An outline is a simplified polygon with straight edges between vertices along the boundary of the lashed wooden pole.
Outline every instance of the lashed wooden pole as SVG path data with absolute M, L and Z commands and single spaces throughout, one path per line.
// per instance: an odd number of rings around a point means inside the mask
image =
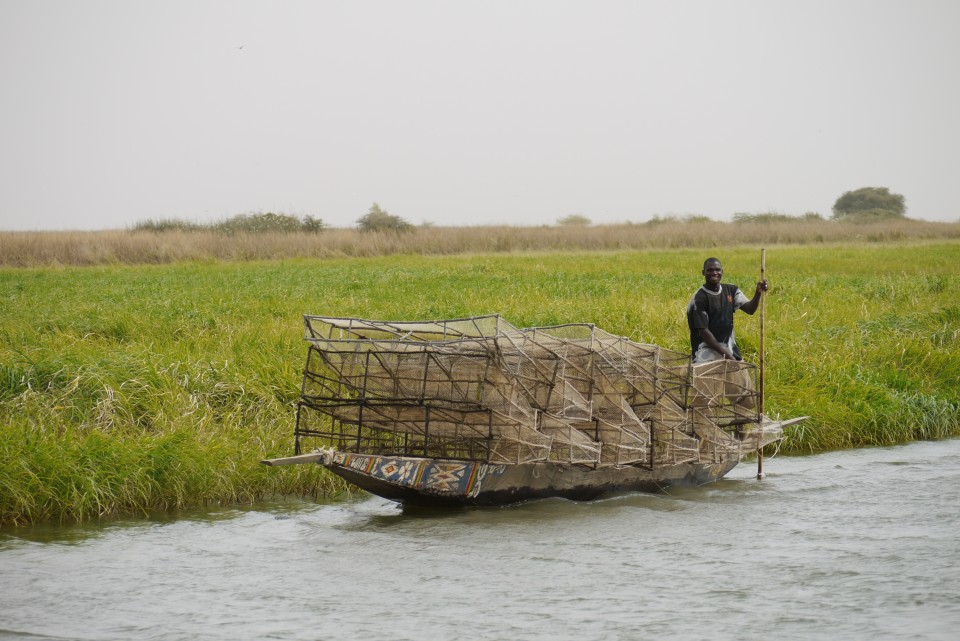
M 764 326 L 765 314 L 765 301 L 766 291 L 761 289 L 760 310 L 759 373 L 759 397 L 758 401 L 760 428 L 758 435 L 758 456 L 757 479 L 763 479 L 763 438 L 765 375 L 765 330 Z M 760 277 L 761 282 L 765 280 L 765 249 L 761 248 L 761 254 Z

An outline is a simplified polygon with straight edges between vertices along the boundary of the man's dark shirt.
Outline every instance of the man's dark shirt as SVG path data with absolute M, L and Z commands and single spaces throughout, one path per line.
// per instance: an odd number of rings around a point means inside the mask
M 695 355 L 703 342 L 698 331 L 703 328 L 708 328 L 720 344 L 729 346 L 736 357 L 741 357 L 734 338 L 734 312 L 748 300 L 736 285 L 720 283 L 720 292 L 712 292 L 703 287 L 697 290 L 688 305 L 687 314 L 691 343 L 692 354 Z

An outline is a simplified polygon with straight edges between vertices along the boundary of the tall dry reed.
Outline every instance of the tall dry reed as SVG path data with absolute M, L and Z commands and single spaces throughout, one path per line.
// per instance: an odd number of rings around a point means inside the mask
M 775 222 L 657 221 L 642 224 L 523 227 L 420 227 L 409 233 L 359 231 L 355 229 L 331 229 L 318 233 L 246 233 L 230 234 L 214 231 L 147 231 L 125 230 L 90 232 L 0 232 L 0 266 L 14 267 L 125 264 L 164 264 L 188 261 L 223 260 L 237 261 L 300 258 L 370 257 L 400 254 L 435 255 L 537 251 L 594 251 L 639 249 L 726 248 L 767 244 L 792 245 L 960 238 L 960 223 L 939 223 L 902 219 L 860 224 L 808 219 Z

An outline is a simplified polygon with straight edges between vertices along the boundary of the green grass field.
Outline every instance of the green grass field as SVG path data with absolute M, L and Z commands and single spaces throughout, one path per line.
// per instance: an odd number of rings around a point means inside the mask
M 151 266 L 0 269 L 0 522 L 10 525 L 44 519 L 81 519 L 116 513 L 246 501 L 274 495 L 319 495 L 343 491 L 343 486 L 318 466 L 268 468 L 257 464 L 261 458 L 290 454 L 303 359 L 302 318 L 303 313 L 401 320 L 452 318 L 497 312 L 518 327 L 589 321 L 608 331 L 681 351 L 689 350 L 684 307 L 701 280 L 701 261 L 715 252 L 725 263 L 725 282 L 737 283 L 750 295 L 759 274 L 759 249 L 729 249 L 313 259 L 239 263 L 214 261 Z M 771 288 L 766 303 L 767 414 L 813 417 L 790 432 L 783 450 L 794 453 L 960 436 L 960 242 L 952 241 L 770 247 L 766 257 Z M 757 360 L 759 317 L 738 315 L 737 335 L 747 360 Z

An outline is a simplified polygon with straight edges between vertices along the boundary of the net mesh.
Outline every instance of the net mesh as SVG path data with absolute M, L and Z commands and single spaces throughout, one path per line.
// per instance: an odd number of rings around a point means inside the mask
M 689 355 L 615 336 L 587 323 L 519 329 L 494 314 L 463 319 L 405 322 L 313 316 L 305 316 L 305 337 L 309 344 L 296 430 L 298 452 L 302 440 L 314 438 L 343 451 L 399 456 L 418 456 L 516 464 L 543 461 L 604 467 L 625 465 L 654 466 L 698 461 L 715 462 L 746 453 L 744 434 L 760 434 L 754 365 L 730 360 L 692 366 Z

